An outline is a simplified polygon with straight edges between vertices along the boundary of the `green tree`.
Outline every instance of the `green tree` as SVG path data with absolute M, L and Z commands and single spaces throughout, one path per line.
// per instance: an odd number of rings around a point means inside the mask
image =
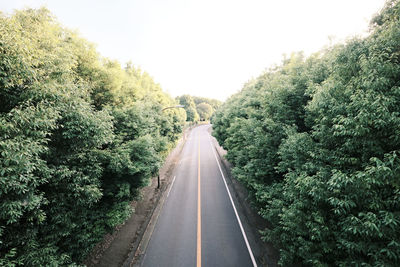
M 200 120 L 205 121 L 209 120 L 213 112 L 213 109 L 211 105 L 207 103 L 203 102 L 199 104 L 196 107 L 198 114 L 199 114 Z
M 199 120 L 199 116 L 197 112 L 195 102 L 194 104 L 193 98 L 189 95 L 183 95 L 178 98 L 181 105 L 184 105 L 184 108 L 186 112 L 186 121 L 196 122 Z
M 222 104 L 222 102 L 218 100 L 209 98 L 203 97 L 192 96 L 194 102 L 196 106 L 203 102 L 208 104 L 212 106 L 213 110 L 217 110 Z
M 90 252 L 91 248 L 119 223 L 123 222 L 132 212 L 129 202 L 137 196 L 139 188 L 149 183 L 150 177 L 156 173 L 164 158 L 180 136 L 185 118 L 185 112 L 181 110 L 162 111 L 162 107 L 177 104 L 170 96 L 164 93 L 148 74 L 129 64 L 123 69 L 118 62 L 101 58 L 92 45 L 76 33 L 62 27 L 46 8 L 36 10 L 30 9 L 17 11 L 11 16 L 0 15 L 0 199 L 0 266 L 48 266 L 73 265 L 80 262 Z
M 280 250 L 280 265 L 287 266 L 299 264 L 306 266 L 396 266 L 400 264 L 400 221 L 399 190 L 400 164 L 399 153 L 400 141 L 398 134 L 400 128 L 399 77 L 400 1 L 387 1 L 385 8 L 372 20 L 370 36 L 362 39 L 353 39 L 344 44 L 326 49 L 305 60 L 301 55 L 293 55 L 280 66 L 267 72 L 246 84 L 242 91 L 228 99 L 212 118 L 214 134 L 219 141 L 228 151 L 227 157 L 234 165 L 233 174 L 248 187 L 260 214 L 272 225 L 263 232 L 264 239 L 273 242 Z

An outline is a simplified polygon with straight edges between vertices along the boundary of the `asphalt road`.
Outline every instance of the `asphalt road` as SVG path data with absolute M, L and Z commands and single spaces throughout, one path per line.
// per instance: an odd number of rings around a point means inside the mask
M 211 142 L 210 136 L 207 130 L 210 126 L 204 125 L 193 129 L 190 134 L 181 154 L 181 160 L 174 172 L 174 179 L 166 200 L 153 232 L 142 261 L 141 266 L 150 267 L 163 266 L 167 267 L 182 266 L 205 266 L 209 267 L 216 266 L 220 267 L 225 266 L 256 266 L 239 220 L 230 198 L 218 160 Z

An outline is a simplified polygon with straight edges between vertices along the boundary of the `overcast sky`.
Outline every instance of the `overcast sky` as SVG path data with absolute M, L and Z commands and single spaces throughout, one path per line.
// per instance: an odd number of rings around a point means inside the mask
M 383 7 L 386 0 L 204 0 L 26 0 L 0 0 L 0 10 L 9 14 L 15 8 L 46 6 L 59 20 L 66 27 L 76 29 L 88 40 L 97 44 L 98 50 L 103 56 L 118 60 L 123 64 L 129 61 L 146 71 L 168 92 L 173 96 L 184 94 L 209 97 L 224 100 L 242 88 L 243 84 L 250 79 L 259 75 L 266 69 L 281 62 L 283 54 L 289 54 L 295 51 L 304 51 L 306 55 L 319 50 L 330 42 L 328 37 L 335 37 L 336 42 L 352 36 L 366 34 L 370 18 Z

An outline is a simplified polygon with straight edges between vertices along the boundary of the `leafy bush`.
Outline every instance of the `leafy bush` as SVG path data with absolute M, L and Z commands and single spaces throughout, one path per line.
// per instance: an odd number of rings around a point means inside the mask
M 399 59 L 400 35 L 400 1 L 388 1 L 385 8 L 372 21 L 371 34 L 363 39 L 353 39 L 344 44 L 327 49 L 305 60 L 300 55 L 294 55 L 281 66 L 269 71 L 247 84 L 241 92 L 229 99 L 213 117 L 214 135 L 228 151 L 227 157 L 234 165 L 234 175 L 246 184 L 253 195 L 260 214 L 270 222 L 272 227 L 263 231 L 265 240 L 273 241 L 281 250 L 280 264 L 286 266 L 296 264 L 311 266 L 398 266 L 400 262 L 400 193 L 399 188 L 400 164 L 400 108 L 400 63 Z
M 44 266 L 73 265 L 80 262 L 97 242 L 116 225 L 123 222 L 132 212 L 129 202 L 137 196 L 139 188 L 149 183 L 149 178 L 157 172 L 163 159 L 180 135 L 185 117 L 184 111 L 170 110 L 162 113 L 162 107 L 176 104 L 147 74 L 129 64 L 124 69 L 116 62 L 101 58 L 90 44 L 76 33 L 62 27 L 46 9 L 25 9 L 10 16 L 0 15 L 0 139 L 0 255 L 0 266 Z

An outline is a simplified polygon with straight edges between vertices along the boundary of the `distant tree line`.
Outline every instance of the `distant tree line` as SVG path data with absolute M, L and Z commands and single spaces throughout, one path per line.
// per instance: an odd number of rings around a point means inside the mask
M 72 265 L 81 262 L 95 244 L 108 232 L 121 223 L 133 212 L 129 204 L 138 194 L 138 189 L 150 183 L 150 178 L 158 172 L 164 158 L 180 136 L 187 116 L 183 109 L 170 109 L 162 111 L 163 107 L 178 105 L 177 101 L 162 91 L 149 75 L 130 63 L 123 67 L 117 62 L 100 56 L 92 44 L 81 37 L 75 32 L 62 27 L 47 9 L 29 9 L 14 12 L 11 16 L 0 13 L 0 266 L 45 266 Z
M 273 242 L 280 250 L 280 264 L 284 266 L 400 266 L 400 1 L 389 0 L 384 9 L 371 20 L 369 37 L 354 38 L 342 44 L 327 48 L 305 59 L 299 52 L 284 60 L 283 64 L 267 71 L 257 78 L 247 83 L 241 91 L 230 98 L 217 110 L 212 119 L 214 135 L 227 151 L 227 158 L 234 166 L 232 174 L 248 188 L 259 214 L 269 221 L 271 226 L 262 232 L 264 240 Z
M 177 97 L 177 100 L 180 104 L 185 106 L 184 108 L 186 112 L 187 116 L 187 121 L 189 122 L 208 121 L 216 110 L 222 105 L 222 102 L 218 100 L 203 97 L 199 97 L 187 95 L 184 95 Z

